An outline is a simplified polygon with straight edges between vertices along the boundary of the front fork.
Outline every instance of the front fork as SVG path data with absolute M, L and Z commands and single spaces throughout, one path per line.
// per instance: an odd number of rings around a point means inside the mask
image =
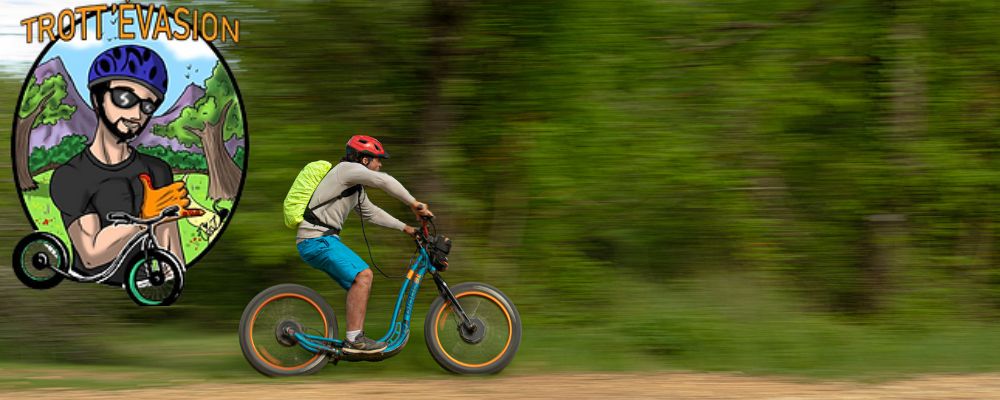
M 162 284 L 166 279 L 164 270 L 161 267 L 159 263 L 153 263 L 150 255 L 154 249 L 160 248 L 153 231 L 153 224 L 147 224 L 146 233 L 149 235 L 145 243 L 142 244 L 141 249 L 143 256 L 143 265 L 141 266 L 145 271 L 150 283 L 157 285 Z
M 143 257 L 143 267 L 148 277 L 153 277 L 156 273 L 160 272 L 157 267 L 156 269 L 151 261 L 150 253 L 152 248 L 157 245 L 155 241 L 155 237 L 150 237 L 151 241 L 147 243 L 142 247 Z M 146 228 L 151 230 L 151 227 Z
M 449 303 L 454 312 L 462 318 L 462 328 L 471 331 L 475 330 L 475 326 L 465 313 L 457 299 L 450 290 L 448 286 L 439 275 L 437 270 L 431 272 L 438 290 L 445 298 Z

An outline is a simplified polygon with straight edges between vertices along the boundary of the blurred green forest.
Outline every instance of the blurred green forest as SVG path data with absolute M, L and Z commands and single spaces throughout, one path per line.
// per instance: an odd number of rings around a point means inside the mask
M 486 281 L 502 289 L 516 302 L 524 321 L 524 343 L 509 371 L 681 369 L 848 376 L 1000 370 L 1000 289 L 998 203 L 1000 190 L 1000 3 L 982 0 L 890 1 L 863 0 L 605 1 L 514 1 L 394 0 L 386 1 L 244 1 L 192 3 L 241 20 L 240 44 L 219 43 L 241 88 L 249 129 L 246 182 L 234 216 L 221 241 L 191 270 L 181 302 L 167 309 L 136 309 L 121 290 L 69 283 L 43 293 L 20 287 L 7 264 L 0 270 L 0 357 L 6 361 L 170 366 L 211 369 L 213 375 L 254 374 L 240 358 L 235 331 L 243 307 L 256 292 L 281 281 L 307 284 L 323 292 L 343 319 L 343 290 L 297 258 L 293 231 L 281 226 L 281 201 L 299 169 L 310 160 L 338 160 L 350 134 L 365 133 L 379 137 L 393 156 L 383 166 L 438 214 L 438 228 L 455 240 L 448 282 Z M 326 373 L 436 370 L 420 339 L 420 322 L 435 293 L 429 286 L 417 301 L 415 335 L 401 357 L 378 364 L 329 366 Z M 10 175 L 0 185 L 0 250 L 8 252 L 29 229 Z M 376 263 L 397 275 L 414 249 L 405 235 L 367 227 Z M 366 330 L 382 334 L 398 288 L 398 280 L 376 279 Z M 119 336 L 184 343 L 190 363 L 156 352 L 156 346 L 124 345 Z M 12 115 L 22 76 L 0 82 L 0 115 Z M 368 260 L 356 215 L 347 222 L 344 241 Z M 387 196 L 372 195 L 379 206 L 413 224 L 406 207 Z

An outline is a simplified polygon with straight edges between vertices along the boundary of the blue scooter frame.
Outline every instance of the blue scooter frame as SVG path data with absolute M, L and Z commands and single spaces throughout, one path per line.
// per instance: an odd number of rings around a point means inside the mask
M 446 370 L 461 374 L 486 374 L 500 372 L 513 359 L 521 339 L 521 323 L 519 313 L 511 300 L 497 288 L 481 282 L 464 282 L 450 289 L 440 275 L 448 268 L 447 256 L 451 248 L 451 240 L 442 235 L 432 234 L 427 229 L 428 220 L 424 220 L 422 228 L 416 236 L 417 254 L 407 273 L 399 291 L 387 334 L 379 339 L 388 345 L 379 353 L 361 353 L 343 350 L 346 343 L 337 337 L 335 312 L 320 294 L 305 286 L 287 283 L 275 285 L 260 292 L 248 304 L 241 319 L 239 332 L 241 349 L 245 358 L 257 371 L 269 376 L 292 376 L 313 373 L 320 369 L 329 361 L 380 361 L 398 354 L 409 340 L 414 305 L 422 280 L 429 274 L 433 279 L 439 293 L 431 303 L 424 324 L 424 338 L 432 357 Z M 472 312 L 467 314 L 463 305 Z
M 400 289 L 389 326 L 389 330 L 379 341 L 386 342 L 387 348 L 380 353 L 373 355 L 344 354 L 340 349 L 344 346 L 344 341 L 337 338 L 330 338 L 299 332 L 289 332 L 297 341 L 299 346 L 312 353 L 327 353 L 333 356 L 335 360 L 353 361 L 358 360 L 384 359 L 396 354 L 407 343 L 413 307 L 422 279 L 428 272 L 436 272 L 435 268 L 429 263 L 429 256 L 423 247 L 419 247 L 419 254 L 416 260 L 409 268 L 404 282 Z M 398 321 L 404 298 L 406 299 L 405 308 L 402 314 L 402 319 Z M 437 278 L 437 282 L 445 283 Z

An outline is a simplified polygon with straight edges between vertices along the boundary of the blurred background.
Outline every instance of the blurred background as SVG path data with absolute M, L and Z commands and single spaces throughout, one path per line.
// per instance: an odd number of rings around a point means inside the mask
M 515 301 L 524 321 L 523 347 L 505 374 L 531 374 L 551 371 L 685 370 L 860 378 L 926 373 L 1000 371 L 1000 217 L 1000 73 L 1000 3 L 982 0 L 560 1 L 359 0 L 355 1 L 195 1 L 182 4 L 241 19 L 239 44 L 219 43 L 241 89 L 250 133 L 247 179 L 232 222 L 214 248 L 190 271 L 183 298 L 171 308 L 136 308 L 122 290 L 68 282 L 46 292 L 23 288 L 12 274 L 8 257 L 0 258 L 0 364 L 9 370 L 50 365 L 82 369 L 104 368 L 190 377 L 259 379 L 240 355 L 235 331 L 244 306 L 260 290 L 283 281 L 309 285 L 325 295 L 343 320 L 344 291 L 297 257 L 293 231 L 281 226 L 281 201 L 299 169 L 310 160 L 338 160 L 350 135 L 363 132 L 380 138 L 393 156 L 383 166 L 437 213 L 438 229 L 455 240 L 447 282 L 484 281 L 502 289 Z M 424 350 L 422 318 L 436 292 L 428 286 L 417 300 L 410 348 L 388 362 L 329 366 L 319 376 L 443 374 Z M 19 204 L 12 171 L 0 180 L 0 253 L 9 254 L 18 239 L 32 230 Z M 411 240 L 396 231 L 366 227 L 375 261 L 390 274 L 399 274 L 413 251 Z M 0 73 L 0 114 L 12 118 L 18 93 L 40 45 L 30 48 L 27 64 L 9 60 Z M 384 333 L 400 281 L 376 278 L 366 329 L 376 337 Z M 345 226 L 344 241 L 368 260 L 356 215 Z M 374 202 L 414 225 L 405 206 L 379 192 Z M 23 41 L 22 13 L 6 19 L 5 37 Z M 0 154 L 9 154 L 10 139 L 3 139 Z M 0 168 L 11 171 L 11 160 L 4 156 Z M 24 381 L 7 373 L 0 381 Z

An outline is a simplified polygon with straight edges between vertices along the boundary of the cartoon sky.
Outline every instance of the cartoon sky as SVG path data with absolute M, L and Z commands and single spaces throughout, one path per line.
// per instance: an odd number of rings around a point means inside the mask
M 143 40 L 138 33 L 138 24 L 134 22 L 126 26 L 126 32 L 135 33 L 135 39 L 125 40 L 118 38 L 118 13 L 103 12 L 102 40 L 96 40 L 94 17 L 88 22 L 88 40 L 81 40 L 79 32 L 70 42 L 57 41 L 42 58 L 43 63 L 55 57 L 60 57 L 71 76 L 78 92 L 89 103 L 89 91 L 86 86 L 90 64 L 99 53 L 108 48 L 125 44 L 138 44 L 151 48 L 164 58 L 167 65 L 169 76 L 169 86 L 162 106 L 153 116 L 162 114 L 174 103 L 191 82 L 203 87 L 205 81 L 211 74 L 217 58 L 207 43 L 203 41 L 181 40 L 167 40 L 165 35 L 160 35 L 157 41 Z M 0 28 L 0 44 L 5 44 L 13 36 L 20 44 L 11 49 L 12 54 L 24 59 L 24 48 L 28 49 L 27 53 L 33 52 L 32 60 L 44 49 L 44 45 L 37 43 L 37 36 L 32 44 L 25 43 L 25 29 L 17 19 L 17 35 L 11 35 L 9 25 L 13 18 L 29 18 L 41 13 L 49 12 L 55 14 L 64 8 L 93 4 L 93 0 L 80 2 L 48 1 L 0 0 L 0 8 L 7 10 L 10 5 L 13 17 L 5 17 Z M 134 21 L 137 17 L 133 11 L 126 12 Z M 169 22 L 174 29 L 180 30 L 170 17 Z M 158 17 L 154 11 L 153 22 Z M 25 3 L 41 3 L 28 5 Z

